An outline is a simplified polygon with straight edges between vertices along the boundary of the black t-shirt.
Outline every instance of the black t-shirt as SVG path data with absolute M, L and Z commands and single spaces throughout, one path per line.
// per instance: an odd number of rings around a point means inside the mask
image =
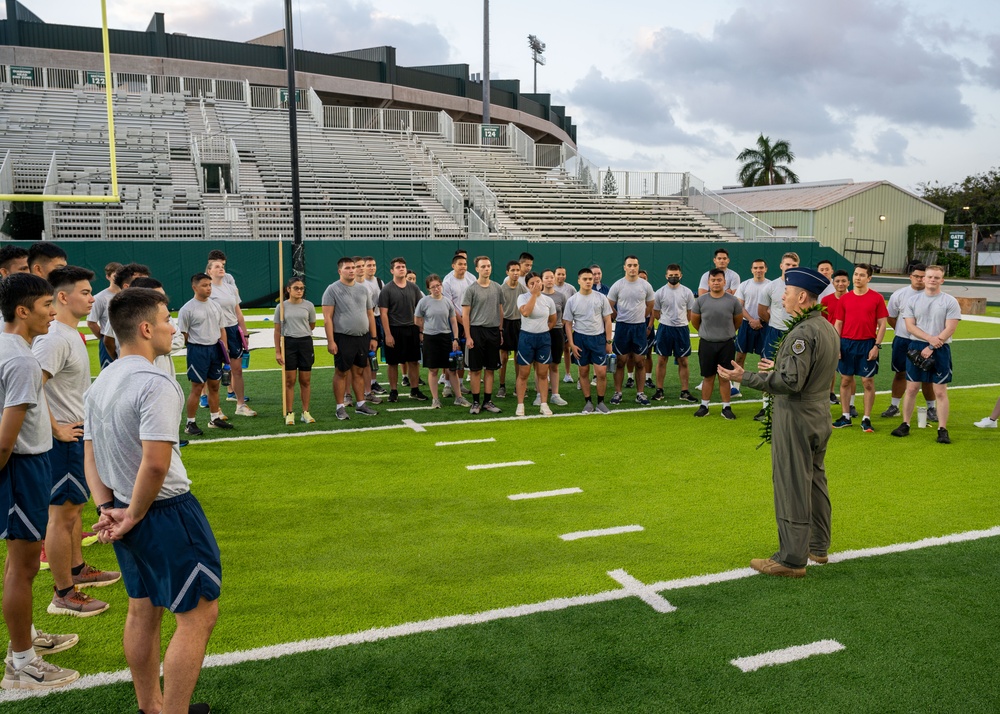
M 408 282 L 401 289 L 394 282 L 390 281 L 381 290 L 378 301 L 380 309 L 386 310 L 390 327 L 399 326 L 414 326 L 414 313 L 416 306 L 422 297 L 422 293 L 416 285 Z

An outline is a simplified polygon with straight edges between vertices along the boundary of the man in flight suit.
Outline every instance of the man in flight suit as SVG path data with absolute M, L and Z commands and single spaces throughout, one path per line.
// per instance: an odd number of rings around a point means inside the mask
M 768 559 L 751 559 L 751 567 L 764 574 L 787 577 L 805 577 L 807 558 L 825 564 L 830 540 L 831 509 L 824 466 L 825 453 L 832 430 L 829 417 L 829 387 L 838 363 L 839 339 L 835 329 L 815 307 L 818 296 L 830 281 L 811 268 L 792 268 L 786 271 L 783 305 L 795 323 L 783 339 L 773 361 L 762 359 L 759 363 L 764 372 L 747 373 L 734 362 L 731 370 L 719 367 L 718 372 L 724 378 L 774 395 L 772 430 L 772 468 L 775 506 L 780 550 Z

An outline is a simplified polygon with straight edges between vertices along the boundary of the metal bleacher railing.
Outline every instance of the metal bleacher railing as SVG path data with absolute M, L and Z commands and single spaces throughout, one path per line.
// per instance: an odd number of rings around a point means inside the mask
M 214 116 L 219 102 L 243 107 L 244 122 L 256 123 L 271 110 L 288 110 L 289 97 L 286 89 L 235 80 L 115 72 L 112 76 L 117 98 L 124 100 L 121 110 L 137 117 L 132 140 L 142 163 L 137 165 L 140 184 L 144 174 L 166 177 L 132 191 L 132 204 L 89 209 L 53 204 L 45 206 L 46 230 L 50 238 L 123 240 L 140 238 L 207 239 L 211 223 L 204 200 L 203 162 L 229 164 L 231 181 L 224 205 L 238 204 L 248 237 L 267 239 L 292 233 L 289 201 L 260 193 L 258 173 L 287 157 L 287 145 L 264 163 L 245 165 L 247 137 L 227 135 Z M 439 211 L 469 236 L 523 237 L 502 224 L 500 202 L 495 191 L 474 172 L 446 166 L 430 147 L 421 144 L 421 136 L 462 149 L 500 150 L 520 159 L 523 169 L 551 179 L 550 185 L 572 186 L 584 195 L 629 201 L 679 200 L 748 240 L 772 240 L 773 229 L 706 188 L 703 182 L 688 173 L 611 171 L 617 191 L 614 197 L 602 193 L 609 170 L 599 168 L 568 144 L 539 144 L 514 124 L 490 126 L 455 121 L 446 112 L 324 105 L 313 89 L 296 90 L 295 101 L 311 131 L 342 130 L 354 134 L 361 160 L 373 161 L 380 172 L 378 149 L 362 145 L 364 135 L 389 135 L 385 142 L 396 141 L 394 162 L 405 156 L 410 162 L 410 194 L 416 181 L 424 182 Z M 304 217 L 305 238 L 435 238 L 453 230 L 410 198 L 388 212 L 371 203 L 365 212 L 312 206 Z M 87 180 L 85 172 L 67 170 L 56 156 L 32 170 L 34 160 L 8 151 L 0 168 L 0 190 L 11 191 L 36 172 L 38 184 L 70 193 L 103 192 L 103 179 Z M 0 85 L 18 91 L 35 88 L 73 90 L 81 103 L 98 103 L 105 79 L 103 72 L 43 67 L 13 75 L 8 66 L 0 65 Z M 142 118 L 159 114 L 182 115 L 188 132 L 159 128 L 142 135 Z M 62 131 L 60 141 L 100 144 L 100 126 L 88 123 L 91 132 Z M 310 151 L 339 151 L 333 141 L 323 144 L 317 138 Z M 249 170 L 255 185 L 244 192 L 243 177 Z M 172 184 L 175 174 L 180 185 L 189 180 L 191 189 Z M 4 215 L 11 206 L 0 204 Z

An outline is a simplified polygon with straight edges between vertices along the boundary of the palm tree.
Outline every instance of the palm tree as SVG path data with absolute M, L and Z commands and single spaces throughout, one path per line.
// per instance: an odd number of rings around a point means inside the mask
M 798 176 L 786 166 L 780 164 L 790 164 L 795 158 L 786 140 L 778 140 L 772 144 L 769 138 L 761 134 L 757 139 L 756 148 L 745 148 L 736 159 L 743 164 L 738 175 L 738 179 L 744 187 L 774 185 L 799 182 Z

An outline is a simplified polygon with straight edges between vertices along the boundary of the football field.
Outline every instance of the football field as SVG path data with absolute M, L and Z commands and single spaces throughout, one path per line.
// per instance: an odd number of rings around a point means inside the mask
M 758 577 L 746 566 L 776 550 L 769 449 L 760 447 L 756 393 L 733 401 L 738 420 L 691 418 L 694 406 L 677 404 L 676 369 L 669 369 L 668 401 L 654 408 L 625 407 L 608 416 L 579 415 L 582 400 L 574 385 L 562 385 L 570 405 L 549 418 L 513 418 L 513 397 L 503 400 L 500 418 L 472 418 L 462 409 L 429 410 L 408 400 L 379 406 L 380 416 L 340 423 L 331 418 L 328 369 L 315 371 L 316 425 L 282 425 L 275 373 L 255 350 L 247 387 L 261 416 L 251 420 L 232 416 L 234 432 L 209 431 L 181 453 L 221 547 L 224 571 L 220 615 L 195 697 L 219 712 L 426 711 L 993 711 L 1000 694 L 995 608 L 1000 550 L 1000 433 L 970 426 L 988 412 L 1000 391 L 998 327 L 964 322 L 957 342 L 950 446 L 935 444 L 931 428 L 897 440 L 887 434 L 899 421 L 878 418 L 889 397 L 878 397 L 873 435 L 856 427 L 834 432 L 826 460 L 833 508 L 833 560 L 798 581 Z M 35 583 L 36 624 L 45 631 L 80 633 L 80 644 L 51 661 L 82 671 L 75 688 L 17 701 L 25 693 L 0 693 L 0 712 L 133 711 L 135 702 L 120 645 L 127 599 L 121 585 L 89 592 L 113 605 L 107 614 L 82 620 L 45 615 L 52 577 L 42 572 Z M 95 545 L 84 550 L 88 562 L 111 570 L 116 563 L 110 546 Z M 887 361 L 877 387 L 888 388 Z

